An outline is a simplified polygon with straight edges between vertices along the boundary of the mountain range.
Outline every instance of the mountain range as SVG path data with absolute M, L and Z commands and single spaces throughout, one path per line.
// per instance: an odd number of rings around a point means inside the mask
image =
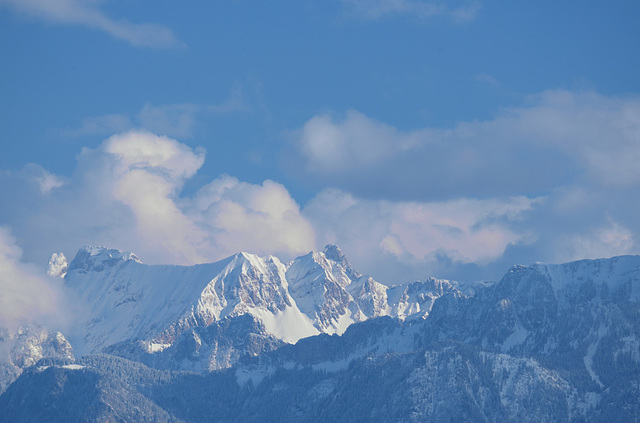
M 69 264 L 60 254 L 53 257 L 49 274 L 64 278 L 65 287 L 82 303 L 72 332 L 64 335 L 29 323 L 16 330 L 0 332 L 0 348 L 10 352 L 0 367 L 0 414 L 8 421 L 276 421 L 494 421 L 640 421 L 640 256 L 627 256 L 554 265 L 513 266 L 500 281 L 464 283 L 432 278 L 391 288 L 355 271 L 338 247 L 330 244 L 321 252 L 313 252 L 285 264 L 277 258 L 241 253 L 215 263 L 192 266 L 145 265 L 132 253 L 100 247 L 83 247 Z

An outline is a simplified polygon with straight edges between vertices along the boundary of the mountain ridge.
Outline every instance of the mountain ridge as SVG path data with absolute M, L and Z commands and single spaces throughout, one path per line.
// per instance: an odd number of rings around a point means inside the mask
M 328 245 L 323 251 L 309 253 L 285 264 L 273 256 L 261 257 L 243 251 L 217 262 L 192 266 L 145 265 L 133 253 L 93 246 L 83 247 L 69 264 L 64 276 L 65 284 L 80 297 L 90 311 L 84 320 L 84 344 L 79 349 L 84 352 L 97 353 L 106 349 L 124 351 L 123 344 L 133 343 L 150 355 L 172 347 L 178 340 L 195 339 L 196 344 L 203 341 L 192 329 L 208 327 L 216 322 L 249 314 L 257 323 L 246 323 L 255 329 L 257 325 L 263 328 L 261 335 L 274 338 L 286 343 L 294 343 L 300 339 L 321 333 L 340 334 L 353 323 L 385 315 L 404 318 L 416 313 L 427 313 L 434 299 L 446 292 L 456 290 L 453 285 L 443 280 L 437 290 L 433 281 L 422 283 L 422 295 L 412 295 L 406 287 L 388 287 L 355 271 L 337 245 Z M 249 339 L 249 330 L 235 342 L 242 347 L 240 354 L 255 350 Z M 219 368 L 222 363 L 207 361 L 207 357 L 197 354 L 201 369 Z M 392 305 L 388 300 L 389 292 L 398 300 Z M 190 331 L 192 336 L 185 338 L 180 335 Z M 236 327 L 223 324 L 221 328 Z
M 113 418 L 99 398 L 114 398 L 117 412 L 141 421 L 154 418 L 169 421 L 312 421 L 340 419 L 366 421 L 423 421 L 449 419 L 471 421 L 640 421 L 640 404 L 628 399 L 640 396 L 640 255 L 552 264 L 514 265 L 496 282 L 465 283 L 434 278 L 388 287 L 356 271 L 337 247 L 329 246 L 323 251 L 310 253 L 285 264 L 276 258 L 239 253 L 220 262 L 189 267 L 141 264 L 132 253 L 95 249 L 97 262 L 69 265 L 64 279 L 88 299 L 98 299 L 83 326 L 89 341 L 99 340 L 91 354 L 76 361 L 76 367 L 43 361 L 29 368 L 0 397 L 0 411 L 27 421 L 28 412 L 20 407 L 36 394 L 58 411 L 71 406 L 53 393 L 57 388 L 72 393 L 81 384 L 99 393 L 82 412 L 102 422 Z M 281 335 L 295 325 L 315 334 L 292 340 Z M 155 308 L 169 311 L 159 316 L 145 315 Z M 109 307 L 123 311 L 120 315 L 103 314 Z M 130 392 L 132 403 L 117 392 Z M 132 379 L 127 372 L 143 375 Z M 114 365 L 124 371 L 113 374 Z

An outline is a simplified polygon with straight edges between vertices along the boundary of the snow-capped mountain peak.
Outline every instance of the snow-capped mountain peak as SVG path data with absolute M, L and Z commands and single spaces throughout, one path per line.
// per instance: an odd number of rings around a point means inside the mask
M 103 246 L 85 246 L 78 251 L 75 257 L 69 265 L 68 271 L 80 269 L 87 271 L 102 271 L 108 267 L 112 267 L 130 261 L 142 263 L 140 259 L 135 254 L 115 249 L 110 249 Z
M 66 274 L 69 266 L 66 258 L 63 253 L 53 253 L 49 261 L 48 267 L 47 274 L 52 277 L 63 278 Z
M 319 333 L 342 334 L 351 324 L 375 317 L 389 315 L 403 319 L 413 314 L 426 315 L 437 297 L 456 289 L 449 285 L 444 288 L 434 281 L 421 283 L 412 288 L 406 286 L 390 288 L 356 271 L 339 248 L 329 244 L 322 252 L 313 252 L 297 258 L 287 265 L 274 256 L 261 257 L 242 251 L 218 262 L 191 266 L 149 265 L 141 263 L 134 253 L 92 246 L 82 248 L 71 263 L 65 277 L 65 282 L 87 306 L 87 315 L 83 317 L 84 345 L 81 352 L 97 352 L 131 343 L 138 345 L 147 353 L 169 354 L 177 344 L 192 345 L 192 360 L 204 362 L 201 367 L 212 368 L 231 365 L 239 355 L 235 348 L 256 350 L 255 331 L 259 333 L 265 345 L 272 345 L 276 341 L 290 343 Z M 213 326 L 225 331 L 234 331 L 232 345 L 223 353 L 220 346 L 209 344 L 202 331 Z M 242 329 L 232 329 L 231 321 L 242 321 Z

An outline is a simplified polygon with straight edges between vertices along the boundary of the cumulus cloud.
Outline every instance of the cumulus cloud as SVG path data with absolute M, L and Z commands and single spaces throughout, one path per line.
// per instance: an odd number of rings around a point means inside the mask
M 379 262 L 401 270 L 404 262 L 415 266 L 421 260 L 432 265 L 414 268 L 454 276 L 462 268 L 479 275 L 483 269 L 497 277 L 511 264 L 536 261 L 559 262 L 583 258 L 637 253 L 640 228 L 634 212 L 640 205 L 640 169 L 637 165 L 640 149 L 640 99 L 636 96 L 605 96 L 592 91 L 550 90 L 528 97 L 522 106 L 503 109 L 491 120 L 461 122 L 450 128 L 433 127 L 405 130 L 373 119 L 357 111 L 349 111 L 343 116 L 324 114 L 313 117 L 293 136 L 293 146 L 298 155 L 291 161 L 293 174 L 312 181 L 319 187 L 333 186 L 335 190 L 326 190 L 304 208 L 319 233 L 342 244 L 364 260 L 364 247 L 370 245 L 377 249 L 372 267 Z M 486 207 L 500 217 L 490 225 L 481 216 Z M 459 224 L 448 224 L 447 217 Z M 516 214 L 499 211 L 518 210 Z
M 135 24 L 124 20 L 114 20 L 103 13 L 98 6 L 102 1 L 96 0 L 0 0 L 0 5 L 5 5 L 19 12 L 51 22 L 62 24 L 80 25 L 103 31 L 115 38 L 126 41 L 135 46 L 142 47 L 165 48 L 172 48 L 182 45 L 170 29 L 158 24 L 148 23 Z
M 194 175 L 204 162 L 204 150 L 194 150 L 172 139 L 147 132 L 133 131 L 111 137 L 95 150 L 84 150 L 79 159 L 84 181 L 91 181 L 85 190 L 101 191 L 104 200 L 114 203 L 108 208 L 120 208 L 136 240 L 126 239 L 141 257 L 149 256 L 156 260 L 188 264 L 219 259 L 241 250 L 247 250 L 262 253 L 275 252 L 291 255 L 308 251 L 314 244 L 313 231 L 301 215 L 299 208 L 282 185 L 269 181 L 259 185 L 244 183 L 227 176 L 222 176 L 204 187 L 192 198 L 181 197 L 181 190 L 185 182 Z
M 52 252 L 61 250 L 70 258 L 82 244 L 100 244 L 136 252 L 145 262 L 187 264 L 217 260 L 241 250 L 290 258 L 321 247 L 326 243 L 338 243 L 359 269 L 385 281 L 401 282 L 433 275 L 452 278 L 500 277 L 512 263 L 557 262 L 589 257 L 637 253 L 640 228 L 636 215 L 640 205 L 640 176 L 634 161 L 640 142 L 640 100 L 633 97 L 607 97 L 591 92 L 548 91 L 529 98 L 526 106 L 502 110 L 492 121 L 462 122 L 452 127 L 403 130 L 351 110 L 342 117 L 325 114 L 310 119 L 294 136 L 299 178 L 315 178 L 322 189 L 301 208 L 282 184 L 269 180 L 254 185 L 224 174 L 201 187 L 185 186 L 204 164 L 205 152 L 170 138 L 135 129 L 110 137 L 95 149 L 83 148 L 74 174 L 63 179 L 33 164 L 18 173 L 0 172 L 0 222 L 10 226 L 25 250 L 25 261 L 45 264 Z
M 376 270 L 376 274 L 388 274 L 383 266 L 388 266 L 389 258 L 405 266 L 430 265 L 434 271 L 442 257 L 461 264 L 473 263 L 482 265 L 500 258 L 509 244 L 528 243 L 534 241 L 533 235 L 521 228 L 515 228 L 513 223 L 520 220 L 539 203 L 544 200 L 519 197 L 500 199 L 462 199 L 440 202 L 396 202 L 362 199 L 336 189 L 328 189 L 321 192 L 305 206 L 304 212 L 314 224 L 322 243 L 339 243 L 355 262 Z
M 322 174 L 338 172 L 346 172 L 352 169 L 359 169 L 373 166 L 389 157 L 414 148 L 428 136 L 419 132 L 403 133 L 392 127 L 383 123 L 375 121 L 356 111 L 352 110 L 347 112 L 345 118 L 341 120 L 336 120 L 328 115 L 315 116 L 306 123 L 299 134 L 299 146 L 308 163 L 310 172 Z
M 113 199 L 127 206 L 135 218 L 135 230 L 140 238 L 153 240 L 154 249 L 165 250 L 175 249 L 175 255 L 179 255 L 179 261 L 203 261 L 204 257 L 199 252 L 202 246 L 200 231 L 183 213 L 174 200 L 185 181 L 194 175 L 204 162 L 204 151 L 194 152 L 188 147 L 174 140 L 144 132 L 130 132 L 110 137 L 91 158 L 109 167 L 110 194 Z
M 438 2 L 418 0 L 341 0 L 346 6 L 348 11 L 353 15 L 366 20 L 375 20 L 394 15 L 406 15 L 423 20 L 429 19 L 438 16 L 447 16 L 457 23 L 465 23 L 474 19 L 480 8 L 479 2 L 469 2 L 461 4 L 457 6 L 446 5 L 442 2 Z
M 284 186 L 268 179 L 261 184 L 249 184 L 224 175 L 204 186 L 192 196 L 185 196 L 182 191 L 186 181 L 193 177 L 205 160 L 205 150 L 192 148 L 171 138 L 144 131 L 129 131 L 109 137 L 96 149 L 85 148 L 78 156 L 78 166 L 74 175 L 63 185 L 45 195 L 34 181 L 24 179 L 23 174 L 10 176 L 2 188 L 4 198 L 12 199 L 10 210 L 0 212 L 4 220 L 9 220 L 20 239 L 27 245 L 30 261 L 44 263 L 53 251 L 64 251 L 70 258 L 81 245 L 96 244 L 135 251 L 144 261 L 153 263 L 191 264 L 217 260 L 242 250 L 263 254 L 278 254 L 287 259 L 315 248 L 314 231 Z
M 45 319 L 51 323 L 60 324 L 59 308 L 61 301 L 59 291 L 60 287 L 55 285 L 54 281 L 46 277 L 44 271 L 22 262 L 22 251 L 18 246 L 9 228 L 0 226 L 0 293 L 0 327 L 14 328 L 26 321 L 33 321 L 42 323 Z
M 637 186 L 640 182 L 640 168 L 636 164 L 640 156 L 640 98 L 607 97 L 593 92 L 573 92 L 558 90 L 544 92 L 529 98 L 527 106 L 504 109 L 493 120 L 462 122 L 451 128 L 426 128 L 404 131 L 374 120 L 356 111 L 348 111 L 343 119 L 322 115 L 311 118 L 296 135 L 294 144 L 302 163 L 297 170 L 315 179 L 318 184 L 335 186 L 366 197 L 379 196 L 410 200 L 443 197 L 532 195 L 575 183 L 594 184 L 601 186 Z
M 207 229 L 207 233 L 211 234 L 211 241 L 221 250 L 231 253 L 247 249 L 249 245 L 252 250 L 263 254 L 270 253 L 281 253 L 288 257 L 313 250 L 316 246 L 314 230 L 311 225 L 301 214 L 299 206 L 283 185 L 267 179 L 260 186 L 243 182 L 235 178 L 223 175 L 200 190 L 193 202 L 193 211 L 197 219 Z

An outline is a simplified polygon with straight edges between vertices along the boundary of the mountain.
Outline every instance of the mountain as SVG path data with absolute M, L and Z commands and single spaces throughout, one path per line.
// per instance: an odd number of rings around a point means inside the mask
M 39 325 L 31 323 L 22 325 L 16 329 L 0 328 L 0 394 L 21 374 L 24 369 L 34 365 L 44 357 L 49 357 L 73 362 L 74 358 L 72 347 L 61 332 L 52 332 Z
M 261 258 L 243 253 L 213 264 L 190 267 L 142 265 L 133 254 L 99 248 L 83 248 L 69 265 L 64 280 L 90 304 L 93 311 L 83 322 L 86 355 L 73 362 L 44 359 L 27 369 L 0 397 L 0 414 L 7 421 L 47 421 L 304 422 L 330 421 L 397 422 L 401 421 L 640 422 L 640 256 L 627 256 L 554 265 L 513 266 L 500 281 L 465 284 L 433 278 L 390 288 L 356 272 L 336 246 L 329 246 L 322 252 L 311 253 L 285 264 L 274 258 Z M 285 337 L 289 325 L 294 325 L 317 335 Z M 121 310 L 125 317 L 104 314 L 110 306 Z
M 239 253 L 216 263 L 188 266 L 144 265 L 133 253 L 99 247 L 86 247 L 81 249 L 65 270 L 65 284 L 86 307 L 81 320 L 81 337 L 75 348 L 83 353 L 106 352 L 139 361 L 158 368 L 206 371 L 229 367 L 245 354 L 256 355 L 319 333 L 340 334 L 353 323 L 384 315 L 406 317 L 410 314 L 428 312 L 434 299 L 446 292 L 455 291 L 455 287 L 447 281 L 431 280 L 406 287 L 390 288 L 354 270 L 337 246 L 328 245 L 323 252 L 313 252 L 285 264 L 275 257 L 262 258 L 248 253 Z

